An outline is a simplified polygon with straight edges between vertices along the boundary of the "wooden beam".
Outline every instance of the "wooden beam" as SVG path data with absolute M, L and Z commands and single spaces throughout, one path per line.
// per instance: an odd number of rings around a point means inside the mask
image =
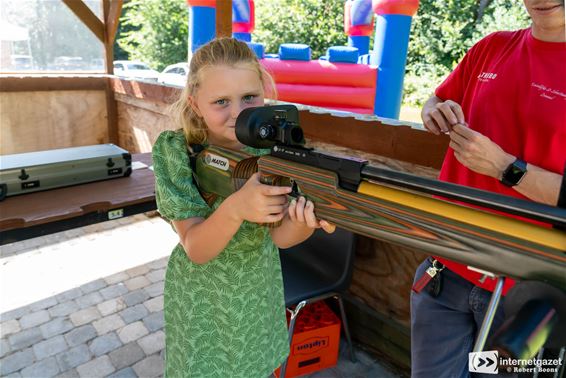
M 108 75 L 113 73 L 113 59 L 114 61 L 113 52 L 113 37 L 111 37 L 108 31 L 108 22 L 104 26 L 104 39 L 105 61 L 105 71 Z M 110 12 L 112 7 L 111 0 L 102 0 L 102 4 L 103 18 L 105 20 L 112 18 Z
M 109 19 L 116 23 L 111 27 L 114 28 L 117 24 L 116 12 L 119 7 L 121 11 L 121 4 L 116 4 L 122 0 L 102 0 L 103 18 L 105 20 L 104 31 L 105 63 L 105 71 L 108 75 L 113 73 L 113 44 L 115 32 L 110 31 L 109 26 Z M 118 144 L 118 114 L 117 105 L 112 88 L 111 79 L 108 78 L 105 92 L 106 96 L 107 119 L 108 135 L 110 143 Z
M 415 128 L 410 125 L 389 125 L 379 120 L 371 121 L 358 120 L 351 117 L 336 117 L 328 113 L 322 114 L 306 111 L 299 111 L 300 123 L 306 138 L 317 141 L 337 145 L 415 164 L 440 170 L 450 139 L 447 135 L 435 136 L 419 128 Z
M 232 1 L 228 0 L 216 0 L 216 38 L 225 37 L 232 37 Z
M 2 92 L 26 92 L 49 91 L 63 91 L 86 90 L 106 90 L 108 79 L 102 75 L 92 76 L 61 75 L 61 76 L 54 75 L 46 76 L 11 76 L 3 75 L 0 79 L 0 86 Z
M 106 30 L 107 40 L 108 44 L 113 45 L 115 38 L 121 14 L 123 4 L 123 0 L 110 0 L 109 9 L 107 15 L 105 16 Z
M 80 19 L 82 23 L 88 27 L 99 40 L 103 43 L 105 43 L 105 31 L 104 24 L 90 9 L 82 0 L 62 0 L 73 13 Z

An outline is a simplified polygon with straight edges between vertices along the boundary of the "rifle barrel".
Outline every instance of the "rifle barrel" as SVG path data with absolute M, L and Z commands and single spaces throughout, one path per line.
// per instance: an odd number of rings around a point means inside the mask
M 361 177 L 371 182 L 391 185 L 412 190 L 421 193 L 430 194 L 479 206 L 551 224 L 566 229 L 566 209 L 559 208 L 478 189 L 408 174 L 387 169 L 378 168 L 367 165 L 362 170 Z

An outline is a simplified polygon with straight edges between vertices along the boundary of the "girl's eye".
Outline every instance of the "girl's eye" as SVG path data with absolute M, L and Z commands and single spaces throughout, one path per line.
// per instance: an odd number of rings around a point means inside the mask
M 218 105 L 225 105 L 227 102 L 227 100 L 223 99 L 219 99 L 221 100 L 217 100 L 215 103 Z
M 247 95 L 243 97 L 243 101 L 247 103 L 250 103 L 254 101 L 252 100 L 254 100 L 256 96 L 254 95 Z

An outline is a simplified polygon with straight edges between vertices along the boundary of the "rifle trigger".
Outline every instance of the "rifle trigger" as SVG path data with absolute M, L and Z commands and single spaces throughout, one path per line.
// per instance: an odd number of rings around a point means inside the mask
M 298 190 L 298 187 L 295 181 L 292 181 L 292 191 L 287 195 L 296 198 L 297 198 L 301 195 L 300 194 Z

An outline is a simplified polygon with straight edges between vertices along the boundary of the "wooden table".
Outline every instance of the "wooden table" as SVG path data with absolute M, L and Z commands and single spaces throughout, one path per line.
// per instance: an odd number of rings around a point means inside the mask
M 148 168 L 152 164 L 150 153 L 132 154 L 133 173 L 128 177 L 118 178 L 44 191 L 9 197 L 0 202 L 0 245 L 14 242 L 118 218 L 154 210 L 156 209 L 155 196 L 155 185 L 153 171 Z M 140 162 L 148 166 L 136 170 L 136 162 Z

